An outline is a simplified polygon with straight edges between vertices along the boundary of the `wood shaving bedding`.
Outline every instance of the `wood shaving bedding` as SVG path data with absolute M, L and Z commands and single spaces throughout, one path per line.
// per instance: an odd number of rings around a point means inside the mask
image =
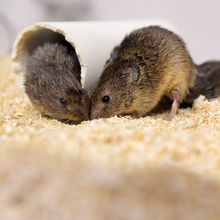
M 220 202 L 220 106 L 220 98 L 208 102 L 203 96 L 197 99 L 192 109 L 181 109 L 178 114 L 171 122 L 163 119 L 168 113 L 136 119 L 128 117 L 115 117 L 84 122 L 79 125 L 67 125 L 58 121 L 41 117 L 33 108 L 17 82 L 17 76 L 10 70 L 10 58 L 2 56 L 0 60 L 0 193 L 0 219 L 8 220 L 45 219 L 81 219 L 85 220 L 102 219 L 148 219 L 152 220 L 193 219 L 204 219 L 214 220 L 220 219 L 220 211 L 218 211 Z

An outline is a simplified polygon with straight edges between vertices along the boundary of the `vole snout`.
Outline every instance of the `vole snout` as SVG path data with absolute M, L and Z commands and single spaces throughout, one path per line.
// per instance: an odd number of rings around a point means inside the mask
M 90 119 L 94 120 L 92 119 L 97 119 L 101 117 L 104 118 L 103 112 L 104 108 L 104 106 L 102 103 L 96 106 L 91 106 L 91 108 Z

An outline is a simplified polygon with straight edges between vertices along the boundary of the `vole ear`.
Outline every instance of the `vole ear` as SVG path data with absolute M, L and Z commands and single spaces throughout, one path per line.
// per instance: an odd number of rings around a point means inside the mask
M 134 67 L 127 67 L 123 69 L 122 74 L 121 74 L 123 78 L 130 82 L 138 82 L 140 78 L 140 72 L 138 68 Z
M 105 68 L 109 65 L 115 60 L 119 57 L 119 46 L 116 46 L 111 53 L 110 57 L 106 62 L 104 68 Z

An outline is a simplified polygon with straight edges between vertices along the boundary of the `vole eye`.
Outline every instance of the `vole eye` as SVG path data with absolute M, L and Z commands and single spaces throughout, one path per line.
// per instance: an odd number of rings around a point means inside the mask
M 103 96 L 102 101 L 104 103 L 108 103 L 110 101 L 110 97 L 106 95 L 107 96 Z
M 60 100 L 59 100 L 61 105 L 64 107 L 66 107 L 68 103 L 68 101 L 64 98 L 60 98 Z

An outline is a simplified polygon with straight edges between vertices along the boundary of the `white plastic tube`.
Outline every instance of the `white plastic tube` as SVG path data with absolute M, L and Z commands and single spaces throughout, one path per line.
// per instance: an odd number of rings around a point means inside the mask
M 119 44 L 126 34 L 137 28 L 152 25 L 158 25 L 173 30 L 175 29 L 168 23 L 160 20 L 132 20 L 128 21 L 111 21 L 89 22 L 43 22 L 34 24 L 26 28 L 18 35 L 13 47 L 12 56 L 12 67 L 14 72 L 21 75 L 25 73 L 26 66 L 28 58 L 35 48 L 45 42 L 51 42 L 58 39 L 64 39 L 70 43 L 75 49 L 81 65 L 81 69 L 82 85 L 84 89 L 89 89 L 95 85 L 102 71 L 105 61 L 109 58 L 111 50 L 118 44 Z

